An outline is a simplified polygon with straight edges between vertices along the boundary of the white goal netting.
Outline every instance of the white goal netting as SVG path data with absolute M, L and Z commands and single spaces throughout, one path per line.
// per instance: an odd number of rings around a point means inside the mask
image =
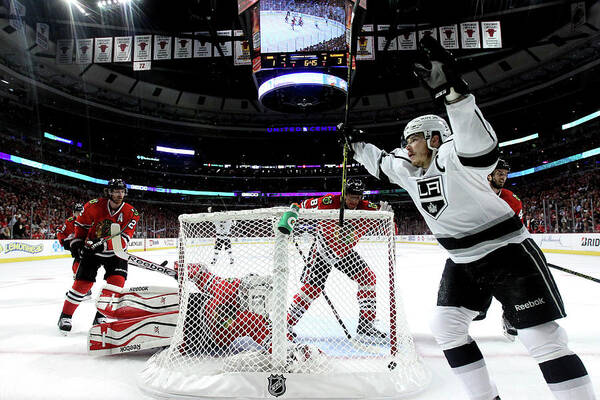
M 163 398 L 396 398 L 422 390 L 429 382 L 429 374 L 417 355 L 404 313 L 402 300 L 395 277 L 396 265 L 392 213 L 376 211 L 346 211 L 343 228 L 338 226 L 338 210 L 301 210 L 292 235 L 285 235 L 277 230 L 278 221 L 286 210 L 282 207 L 256 210 L 180 216 L 179 258 L 180 308 L 178 322 L 170 347 L 151 357 L 141 375 L 140 387 L 149 394 Z

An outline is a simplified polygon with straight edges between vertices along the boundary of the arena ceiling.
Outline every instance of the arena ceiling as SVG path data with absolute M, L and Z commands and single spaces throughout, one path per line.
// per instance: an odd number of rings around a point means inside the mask
M 21 78 L 28 75 L 41 84 L 36 91 L 37 101 L 49 107 L 130 125 L 132 116 L 140 120 L 134 125 L 141 128 L 200 135 L 250 133 L 264 131 L 265 127 L 293 123 L 337 123 L 341 118 L 341 111 L 310 115 L 286 115 L 265 110 L 256 100 L 257 90 L 250 67 L 233 67 L 231 59 L 218 58 L 162 61 L 154 64 L 151 71 L 134 72 L 129 64 L 105 64 L 82 68 L 56 68 L 54 54 L 33 48 L 18 48 L 16 35 L 3 29 L 0 33 L 0 56 L 5 74 L 22 80 L 24 88 L 33 84 Z M 446 2 L 431 0 L 369 0 L 364 24 L 412 25 L 419 28 L 471 21 L 499 20 L 502 25 L 503 48 L 495 50 L 459 50 L 455 52 L 466 77 L 483 105 L 489 105 L 497 115 L 514 110 L 515 97 L 527 95 L 530 102 L 547 101 L 547 94 L 540 100 L 530 98 L 535 92 L 569 79 L 581 79 L 582 73 L 586 77 L 572 93 L 577 97 L 598 75 L 600 11 L 597 1 L 500 1 L 466 0 Z M 157 33 L 176 35 L 182 32 L 208 31 L 212 33 L 224 29 L 248 29 L 243 19 L 237 15 L 237 0 L 134 0 L 131 12 L 125 15 L 120 10 L 100 11 L 95 0 L 80 0 L 88 15 L 84 15 L 61 0 L 39 1 L 21 0 L 28 8 L 26 22 L 34 27 L 36 21 L 51 25 L 51 40 L 62 37 L 94 37 Z M 384 132 L 419 113 L 431 110 L 431 103 L 426 92 L 420 88 L 410 72 L 413 52 L 377 52 L 376 61 L 359 62 L 354 80 L 351 117 L 357 125 Z M 584 3 L 587 13 L 583 20 L 572 12 L 573 4 Z M 115 85 L 105 83 L 110 73 L 120 76 Z M 6 18 L 7 7 L 0 10 L 0 18 Z M 182 95 L 190 99 L 187 105 L 180 102 Z M 152 96 L 157 87 L 162 89 L 160 96 Z M 135 85 L 135 91 L 125 89 L 129 85 Z M 74 105 L 73 98 L 85 100 Z

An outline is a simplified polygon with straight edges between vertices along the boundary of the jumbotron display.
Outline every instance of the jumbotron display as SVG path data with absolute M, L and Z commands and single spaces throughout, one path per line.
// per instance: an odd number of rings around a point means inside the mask
M 260 0 L 261 53 L 280 53 L 330 51 L 342 51 L 347 48 L 345 37 L 345 13 L 344 0 Z

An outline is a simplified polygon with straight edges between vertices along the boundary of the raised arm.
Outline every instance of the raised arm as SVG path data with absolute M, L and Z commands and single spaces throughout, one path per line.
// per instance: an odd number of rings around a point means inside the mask
M 354 152 L 354 159 L 363 165 L 370 174 L 381 180 L 395 183 L 401 186 L 404 186 L 407 178 L 415 167 L 413 167 L 405 151 L 401 149 L 396 149 L 390 153 L 388 153 L 376 147 L 375 145 L 363 142 L 352 143 L 352 148 Z

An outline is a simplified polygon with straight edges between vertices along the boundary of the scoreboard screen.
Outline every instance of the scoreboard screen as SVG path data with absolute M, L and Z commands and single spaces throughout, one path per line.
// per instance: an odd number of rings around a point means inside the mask
M 287 68 L 291 69 L 327 67 L 346 67 L 346 52 L 336 52 L 334 53 L 317 53 L 289 54 L 285 53 L 273 54 L 261 54 L 261 69 L 272 69 Z

